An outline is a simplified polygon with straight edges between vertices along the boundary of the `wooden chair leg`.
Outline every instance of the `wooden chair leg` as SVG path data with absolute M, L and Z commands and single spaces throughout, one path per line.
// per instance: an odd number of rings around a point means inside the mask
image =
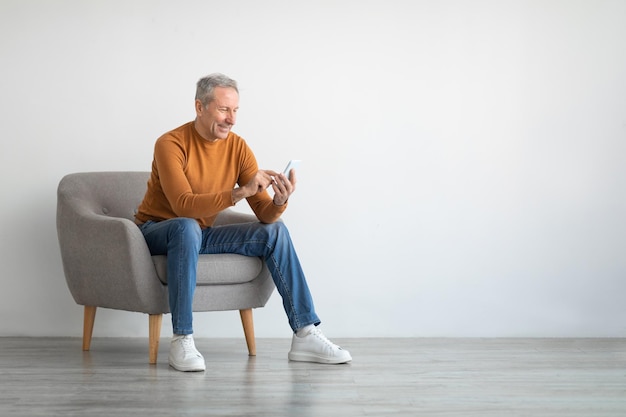
M 253 317 L 252 309 L 244 309 L 240 310 L 240 314 L 246 341 L 249 353 L 249 356 L 256 356 L 256 346 L 254 330 Z
M 157 362 L 162 320 L 163 314 L 150 314 L 149 317 L 149 364 L 156 364 Z
M 83 343 L 82 347 L 83 351 L 89 351 L 91 342 L 94 324 L 97 308 L 96 306 L 84 306 L 84 312 L 83 335 Z

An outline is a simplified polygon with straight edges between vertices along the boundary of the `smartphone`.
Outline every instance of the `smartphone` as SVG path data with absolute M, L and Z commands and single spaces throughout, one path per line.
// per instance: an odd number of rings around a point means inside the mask
M 291 181 L 290 174 L 291 169 L 295 169 L 297 170 L 300 164 L 301 160 L 291 160 L 287 165 L 284 171 L 283 172 L 288 178 Z

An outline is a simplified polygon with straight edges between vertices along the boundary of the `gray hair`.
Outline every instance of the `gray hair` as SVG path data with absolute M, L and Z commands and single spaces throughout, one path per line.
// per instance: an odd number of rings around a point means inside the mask
M 236 81 L 223 74 L 218 73 L 214 73 L 200 79 L 197 83 L 196 94 L 195 99 L 200 101 L 205 106 L 209 104 L 214 98 L 214 89 L 217 87 L 232 88 L 239 93 Z

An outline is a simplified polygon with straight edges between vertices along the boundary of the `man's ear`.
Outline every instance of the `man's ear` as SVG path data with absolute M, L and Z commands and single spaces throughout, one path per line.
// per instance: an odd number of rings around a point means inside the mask
M 204 106 L 202 102 L 198 99 L 196 99 L 195 102 L 195 106 L 196 114 L 199 115 L 201 114 L 204 109 Z

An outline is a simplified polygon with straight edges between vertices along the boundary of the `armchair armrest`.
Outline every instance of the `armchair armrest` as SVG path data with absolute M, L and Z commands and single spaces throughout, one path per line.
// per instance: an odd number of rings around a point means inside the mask
M 78 304 L 141 312 L 152 314 L 167 312 L 167 289 L 158 279 L 146 242 L 139 228 L 129 219 L 99 214 L 86 205 L 81 205 L 78 201 L 71 202 L 60 200 L 57 210 L 57 230 L 66 280 L 71 293 Z

